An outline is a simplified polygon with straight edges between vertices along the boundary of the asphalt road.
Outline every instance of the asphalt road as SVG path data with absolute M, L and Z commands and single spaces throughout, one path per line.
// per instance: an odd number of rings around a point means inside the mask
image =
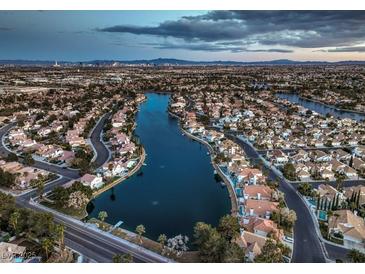
M 97 152 L 97 156 L 95 160 L 94 159 L 95 167 L 97 168 L 102 166 L 109 158 L 109 151 L 106 147 L 101 140 L 101 133 L 102 133 L 105 122 L 110 116 L 112 114 L 108 113 L 107 113 L 100 119 L 98 123 L 95 127 L 91 135 L 90 136 L 90 140 L 94 148 Z
M 72 179 L 76 179 L 80 177 L 80 175 L 78 171 L 73 169 L 63 168 L 59 166 L 50 164 L 43 162 L 38 161 L 34 161 L 33 167 L 45 170 L 54 173 L 64 176 L 66 178 Z M 11 128 L 15 126 L 15 122 L 0 129 L 0 141 L 1 139 L 2 141 L 4 136 Z M 3 146 L 3 143 L 1 140 L 0 144 L 0 155 L 6 157 L 10 152 L 8 149 Z
M 111 262 L 113 255 L 120 253 L 125 254 L 130 253 L 133 257 L 135 262 L 149 262 L 164 263 L 172 261 L 158 254 L 122 239 L 114 238 L 107 234 L 99 230 L 93 229 L 85 225 L 85 224 L 70 217 L 42 206 L 31 204 L 30 199 L 37 195 L 37 190 L 32 190 L 16 198 L 16 202 L 18 206 L 28 208 L 39 211 L 50 212 L 54 215 L 54 219 L 56 223 L 61 223 L 65 225 L 65 242 L 69 247 L 82 254 L 90 261 L 99 262 Z M 80 176 L 79 171 L 60 167 L 43 162 L 35 161 L 34 167 L 42 169 L 61 175 L 59 179 L 49 183 L 45 187 L 45 192 L 50 191 L 57 186 L 61 186 L 71 179 L 78 179 Z M 109 152 L 102 142 L 100 138 L 103 127 L 106 120 L 110 114 L 107 114 L 101 118 L 91 134 L 90 139 L 97 152 L 97 156 L 95 160 L 96 167 L 99 167 L 107 161 L 109 157 Z M 0 140 L 16 124 L 12 123 L 0 129 Z M 0 155 L 5 156 L 11 153 L 0 143 Z
M 347 262 L 349 261 L 349 257 L 348 259 L 347 256 L 350 250 L 340 247 L 325 243 L 326 249 L 328 254 L 331 259 L 336 260 L 338 259 L 344 261 L 342 262 Z
M 16 201 L 19 206 L 26 207 L 35 210 L 53 213 L 55 222 L 65 225 L 66 228 L 65 233 L 65 240 L 69 245 L 69 246 L 82 254 L 89 259 L 94 261 L 103 263 L 112 262 L 112 256 L 119 253 L 123 254 L 130 253 L 133 257 L 135 262 L 154 262 L 161 263 L 172 262 L 172 261 L 158 254 L 122 239 L 113 237 L 109 234 L 97 230 L 82 222 L 44 207 L 30 202 L 27 199 L 19 198 Z

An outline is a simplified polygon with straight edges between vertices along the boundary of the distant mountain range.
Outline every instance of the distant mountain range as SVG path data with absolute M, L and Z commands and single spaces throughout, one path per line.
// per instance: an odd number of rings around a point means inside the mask
M 286 59 L 282 59 L 269 61 L 247 61 L 249 62 L 241 61 L 194 61 L 184 60 L 169 58 L 157 58 L 159 59 L 143 60 L 131 60 L 127 61 L 123 60 L 95 60 L 78 62 L 74 61 L 58 61 L 59 65 L 109 65 L 117 64 L 128 65 L 154 65 L 158 66 L 165 65 L 182 65 L 186 66 L 191 65 L 202 65 L 211 66 L 215 65 L 228 66 L 261 65 L 317 65 L 336 64 L 340 65 L 349 64 L 359 64 L 364 65 L 365 61 L 340 61 L 336 62 L 318 61 L 298 61 Z M 34 66 L 50 66 L 55 64 L 55 61 L 41 60 L 0 60 L 0 65 L 11 65 Z

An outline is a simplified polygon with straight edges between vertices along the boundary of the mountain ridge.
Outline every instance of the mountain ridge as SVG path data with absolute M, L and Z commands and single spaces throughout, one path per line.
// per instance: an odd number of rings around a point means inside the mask
M 57 63 L 60 65 L 112 65 L 118 63 L 122 65 L 221 65 L 226 66 L 228 65 L 233 66 L 256 65 L 306 65 L 304 64 L 313 65 L 329 65 L 333 64 L 334 65 L 359 64 L 364 65 L 365 61 L 355 61 L 351 60 L 337 61 L 332 62 L 328 61 L 299 61 L 287 59 L 282 59 L 263 61 L 226 61 L 222 60 L 210 61 L 198 61 L 186 60 L 171 58 L 157 58 L 155 59 L 125 60 L 107 60 L 109 59 L 101 60 L 79 61 L 58 61 Z M 5 60 L 0 60 L 0 65 L 30 65 L 28 66 L 37 65 L 50 66 L 55 64 L 55 61 L 45 60 L 11 59 L 7 60 L 3 59 Z

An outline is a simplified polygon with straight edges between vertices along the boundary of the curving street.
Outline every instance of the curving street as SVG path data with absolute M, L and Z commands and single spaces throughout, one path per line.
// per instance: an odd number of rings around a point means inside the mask
M 284 179 L 280 177 L 270 169 L 269 169 L 271 177 L 279 181 L 279 188 L 285 195 L 285 200 L 288 207 L 296 212 L 297 216 L 297 220 L 294 227 L 294 245 L 292 258 L 292 262 L 297 263 L 322 263 L 326 262 L 325 249 L 318 236 L 314 222 L 308 209 L 299 196 L 295 188 Z M 248 156 L 253 159 L 259 160 L 259 153 L 252 147 L 234 135 L 230 134 L 227 135 L 236 142 L 242 147 L 243 147 Z
M 18 206 L 40 211 L 52 213 L 56 223 L 61 223 L 66 227 L 65 234 L 65 241 L 68 246 L 81 254 L 90 261 L 101 262 L 112 262 L 112 256 L 118 253 L 130 253 L 136 262 L 148 262 L 165 263 L 173 261 L 149 250 L 122 239 L 113 236 L 107 233 L 92 227 L 82 222 L 51 209 L 32 202 L 32 200 L 37 194 L 37 190 L 33 189 L 16 197 L 16 202 Z M 39 161 L 35 161 L 33 166 L 42 169 L 58 174 L 59 178 L 45 185 L 45 192 L 50 191 L 56 187 L 64 184 L 70 180 L 80 178 L 80 173 L 76 170 L 59 167 L 55 165 Z M 95 166 L 99 167 L 105 163 L 109 157 L 109 151 L 105 146 L 101 139 L 101 135 L 105 122 L 111 114 L 107 113 L 97 123 L 90 136 L 90 140 L 97 153 L 95 160 Z M 0 155 L 6 157 L 10 152 L 3 143 L 4 137 L 9 130 L 16 125 L 12 123 L 0 128 L 0 137 L 1 141 L 0 148 Z
M 97 168 L 101 166 L 106 162 L 107 162 L 110 156 L 109 150 L 108 149 L 105 145 L 102 140 L 101 134 L 103 130 L 104 125 L 107 119 L 110 117 L 111 113 L 107 113 L 102 116 L 95 126 L 91 134 L 90 135 L 90 139 L 91 143 L 94 148 L 94 151 L 96 151 L 96 157 L 94 161 L 95 167 Z

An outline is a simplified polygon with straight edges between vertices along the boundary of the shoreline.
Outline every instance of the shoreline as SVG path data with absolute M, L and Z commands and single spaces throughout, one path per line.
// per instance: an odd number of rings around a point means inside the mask
M 275 94 L 288 94 L 297 95 L 299 99 L 306 100 L 312 102 L 317 103 L 332 109 L 337 111 L 344 112 L 348 112 L 354 114 L 364 115 L 365 116 L 365 112 L 363 112 L 355 110 L 346 109 L 338 108 L 332 105 L 329 105 L 318 100 L 305 97 L 302 96 L 297 93 L 289 92 L 278 92 Z M 365 119 L 365 117 L 363 118 Z
M 139 160 L 136 166 L 125 175 L 104 186 L 100 189 L 98 189 L 95 193 L 94 192 L 90 201 L 106 191 L 117 185 L 127 179 L 133 175 L 140 169 L 144 162 L 146 157 L 145 148 L 141 145 L 142 151 L 141 156 L 140 154 Z M 105 145 L 104 140 L 103 142 L 101 135 L 100 137 L 101 141 L 105 146 L 109 152 L 109 156 L 107 162 L 111 157 L 111 153 L 107 145 Z M 139 107 L 141 103 L 145 102 L 148 99 L 144 98 L 143 101 L 139 102 L 137 108 Z M 106 113 L 101 117 L 99 121 L 104 117 L 104 116 L 112 114 L 109 112 L 107 113 Z M 137 126 L 136 125 L 136 121 L 134 121 L 134 123 L 133 127 Z M 88 213 L 87 216 L 89 215 Z
M 231 184 L 224 174 L 222 173 L 220 169 L 214 161 L 213 159 L 213 155 L 215 155 L 214 151 L 210 144 L 204 140 L 201 139 L 189 133 L 184 129 L 183 129 L 180 124 L 180 130 L 190 138 L 194 140 L 207 146 L 208 149 L 211 157 L 211 163 L 214 169 L 220 176 L 227 187 L 231 203 L 231 215 L 236 216 L 238 212 L 238 205 L 234 190 Z M 180 120 L 181 118 L 177 115 L 169 111 L 168 112 L 169 114 L 176 118 Z
M 136 173 L 142 166 L 146 158 L 146 154 L 144 149 L 142 146 L 142 153 L 140 157 L 139 161 L 135 167 L 131 170 L 124 176 L 118 179 L 117 179 L 109 184 L 106 185 L 100 189 L 93 193 L 91 201 L 93 199 L 94 199 L 101 194 L 113 187 L 124 181 Z

